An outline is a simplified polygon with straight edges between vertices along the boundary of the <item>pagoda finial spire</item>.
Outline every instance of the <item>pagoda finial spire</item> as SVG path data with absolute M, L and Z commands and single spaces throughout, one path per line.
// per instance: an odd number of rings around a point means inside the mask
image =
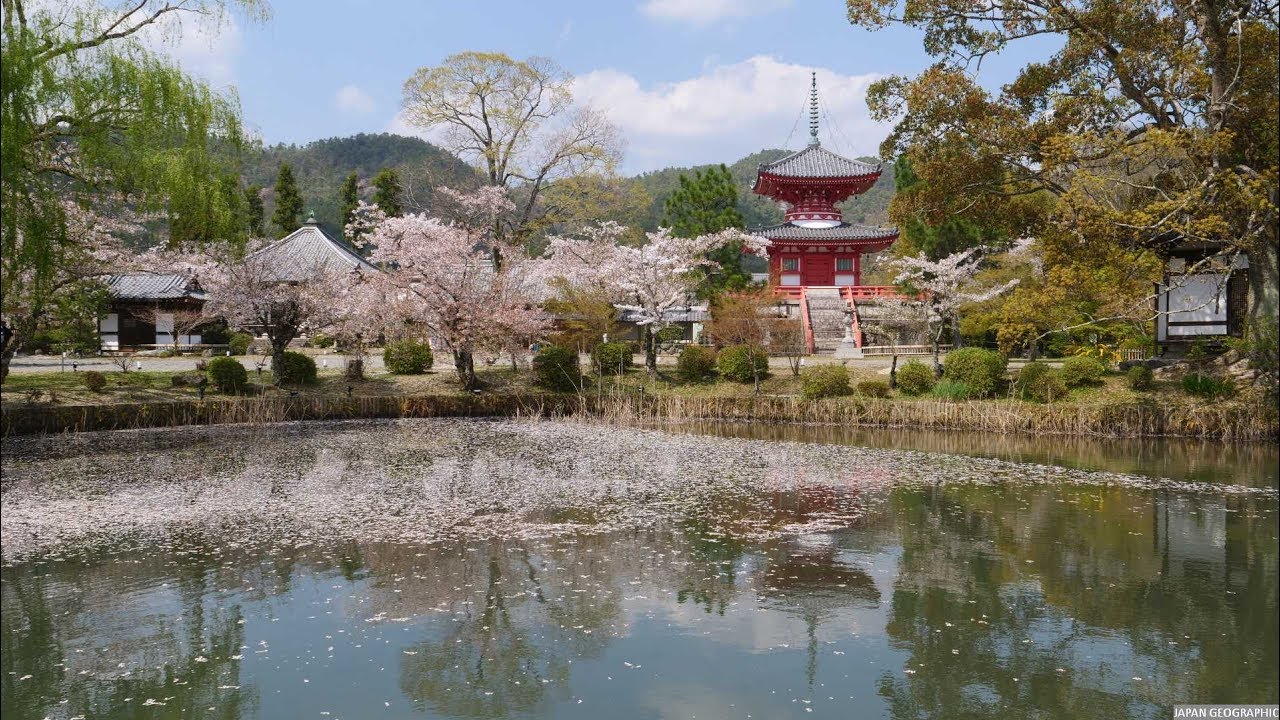
M 810 106 L 810 117 L 809 121 L 810 131 L 810 138 L 809 145 L 815 146 L 820 144 L 818 137 L 819 118 L 818 101 L 818 93 L 816 83 L 816 70 L 811 75 Z

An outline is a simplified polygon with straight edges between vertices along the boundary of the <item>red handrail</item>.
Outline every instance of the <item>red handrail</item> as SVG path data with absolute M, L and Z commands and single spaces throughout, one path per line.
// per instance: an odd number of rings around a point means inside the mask
M 841 288 L 841 296 L 848 302 L 850 310 L 851 326 L 851 335 L 857 348 L 861 349 L 863 345 L 863 341 L 860 330 L 860 323 L 852 286 L 845 286 Z
M 844 294 L 855 299 L 893 298 L 908 300 L 913 299 L 910 295 L 904 294 L 897 286 L 869 286 L 856 285 L 852 286 L 824 286 L 839 290 Z M 801 299 L 805 286 L 774 286 L 773 291 L 775 295 L 791 299 Z
M 816 350 L 816 344 L 811 323 L 806 292 L 803 286 L 799 288 L 799 302 L 801 313 L 801 318 L 805 334 L 805 340 L 806 354 L 814 354 Z

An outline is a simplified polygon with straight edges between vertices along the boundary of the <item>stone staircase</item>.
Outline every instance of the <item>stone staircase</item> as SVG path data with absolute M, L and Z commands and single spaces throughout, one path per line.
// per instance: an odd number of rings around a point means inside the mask
M 809 319 L 813 334 L 816 355 L 832 355 L 842 350 L 844 345 L 852 347 L 854 343 L 843 343 L 847 335 L 849 319 L 848 311 L 849 305 L 836 288 L 810 288 L 804 293 L 808 303 Z

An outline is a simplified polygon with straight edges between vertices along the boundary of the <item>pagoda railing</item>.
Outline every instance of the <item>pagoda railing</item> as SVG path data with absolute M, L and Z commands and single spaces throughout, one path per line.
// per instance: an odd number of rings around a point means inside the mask
M 855 297 L 853 291 L 855 286 L 845 286 L 841 288 L 841 297 L 848 303 L 850 312 L 850 328 L 851 336 L 857 348 L 862 349 L 863 342 Z
M 801 319 L 804 331 L 806 354 L 813 355 L 816 350 L 816 344 L 812 327 L 807 297 L 804 287 L 799 287 L 799 302 L 801 313 Z
M 897 286 L 873 286 L 856 285 L 852 286 L 822 286 L 820 287 L 839 290 L 846 298 L 859 299 L 899 299 L 908 300 L 914 298 L 902 292 Z M 775 295 L 789 299 L 800 299 L 806 286 L 774 286 L 772 291 Z M 807 286 L 815 289 L 819 286 Z

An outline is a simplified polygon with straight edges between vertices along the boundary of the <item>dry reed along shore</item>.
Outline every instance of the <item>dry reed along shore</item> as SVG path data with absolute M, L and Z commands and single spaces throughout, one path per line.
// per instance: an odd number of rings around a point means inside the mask
M 291 421 L 447 417 L 571 417 L 621 424 L 661 421 L 718 421 L 831 424 L 872 427 L 968 430 L 980 432 L 1073 435 L 1108 437 L 1185 437 L 1243 442 L 1277 439 L 1276 409 L 1234 404 L 1166 405 L 1150 402 L 1103 406 L 1062 404 L 1036 405 L 1012 401 L 990 401 L 959 403 L 848 398 L 808 401 L 792 397 L 729 398 L 639 395 L 590 396 L 533 393 L 520 395 L 327 397 L 239 397 L 91 406 L 4 406 L 0 431 L 4 435 L 53 433 L 232 423 L 267 424 Z

